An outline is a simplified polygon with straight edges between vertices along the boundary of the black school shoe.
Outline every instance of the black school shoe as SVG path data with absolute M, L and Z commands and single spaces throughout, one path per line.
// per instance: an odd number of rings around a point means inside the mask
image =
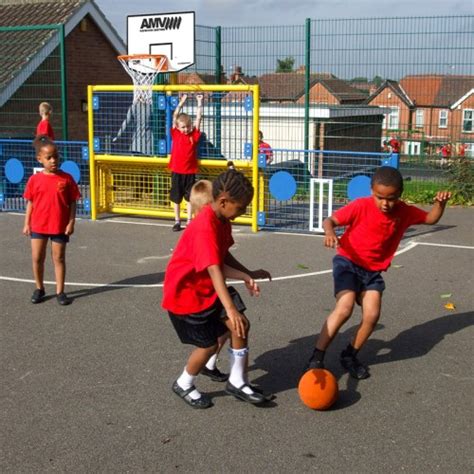
M 193 408 L 198 409 L 205 409 L 211 407 L 213 404 L 210 398 L 206 394 L 201 394 L 200 398 L 195 400 L 190 397 L 189 394 L 196 389 L 194 385 L 188 389 L 182 389 L 178 384 L 176 380 L 172 386 L 173 392 L 183 399 L 187 404 Z
M 252 404 L 258 404 L 263 403 L 269 401 L 267 397 L 262 392 L 255 390 L 250 384 L 245 384 L 238 388 L 233 385 L 229 382 L 227 382 L 225 390 L 226 394 L 232 395 L 238 399 Z M 243 391 L 244 387 L 249 387 L 253 392 L 252 394 L 248 394 Z
M 225 374 L 221 372 L 218 368 L 215 368 L 211 370 L 206 367 L 205 367 L 201 370 L 201 374 L 208 377 L 212 380 L 218 382 L 224 382 L 228 380 L 229 374 Z
M 32 295 L 31 299 L 31 303 L 33 304 L 37 304 L 43 302 L 44 300 L 45 294 L 45 290 L 43 289 L 35 289 L 35 290 Z
M 342 351 L 340 357 L 340 362 L 343 367 L 349 372 L 350 376 L 356 379 L 365 379 L 370 377 L 370 373 L 367 366 L 366 366 L 359 361 L 355 355 L 349 355 L 344 351 Z
M 62 292 L 56 295 L 56 296 L 58 304 L 65 306 L 71 304 L 72 300 L 69 298 L 67 296 L 64 292 Z
M 174 232 L 178 232 L 181 231 L 181 227 L 180 222 L 175 222 L 175 223 L 172 228 L 173 233 Z

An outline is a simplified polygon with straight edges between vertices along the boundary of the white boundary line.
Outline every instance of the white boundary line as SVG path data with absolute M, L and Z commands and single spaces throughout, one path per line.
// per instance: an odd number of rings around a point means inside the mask
M 66 282 L 66 286 L 86 287 L 99 288 L 103 287 L 116 288 L 159 288 L 163 287 L 163 283 L 155 284 L 114 284 Z M 420 245 L 439 247 L 450 248 L 474 250 L 473 246 L 467 246 L 451 244 L 422 243 L 413 241 L 409 241 L 406 245 L 395 253 L 395 257 L 411 250 Z M 272 281 L 280 281 L 315 276 L 332 273 L 332 269 L 324 270 L 302 274 L 299 274 L 283 276 L 273 278 Z M 34 280 L 30 279 L 25 279 L 10 277 L 0 276 L 0 280 L 24 283 L 34 283 Z M 48 285 L 55 285 L 55 281 L 45 281 L 44 283 Z M 231 281 L 228 283 L 237 284 L 244 284 L 240 281 Z

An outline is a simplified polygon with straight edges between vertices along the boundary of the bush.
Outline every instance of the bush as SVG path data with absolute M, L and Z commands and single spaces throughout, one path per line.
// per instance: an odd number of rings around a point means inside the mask
M 474 165 L 468 157 L 460 157 L 451 163 L 449 169 L 449 180 L 450 184 L 449 189 L 453 194 L 451 202 L 455 204 L 466 205 L 472 205 L 474 200 Z

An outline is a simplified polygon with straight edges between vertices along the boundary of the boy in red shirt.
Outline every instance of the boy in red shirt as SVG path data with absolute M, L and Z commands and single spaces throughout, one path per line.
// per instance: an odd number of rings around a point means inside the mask
M 52 113 L 52 106 L 46 102 L 42 102 L 39 106 L 39 115 L 41 116 L 41 120 L 38 124 L 36 130 L 36 137 L 43 136 L 47 136 L 50 140 L 54 141 L 55 139 L 54 132 L 50 122 L 50 120 Z
M 56 295 L 58 303 L 62 305 L 68 305 L 71 301 L 64 292 L 65 274 L 66 270 L 65 257 L 66 244 L 74 231 L 76 206 L 76 202 L 80 197 L 80 192 L 72 176 L 59 169 L 59 154 L 56 146 L 47 136 L 41 136 L 36 138 L 34 143 L 37 155 L 37 160 L 43 165 L 44 170 L 31 176 L 27 183 L 23 197 L 28 200 L 24 223 L 23 234 L 31 237 L 31 241 L 33 272 L 36 284 L 36 288 L 30 301 L 34 304 L 42 302 L 45 296 L 44 281 L 44 264 L 48 239 L 51 239 L 51 248 L 56 280 Z
M 368 368 L 358 360 L 357 354 L 372 333 L 380 317 L 382 297 L 385 285 L 381 272 L 387 270 L 406 229 L 415 224 L 436 224 L 442 216 L 451 193 L 444 191 L 437 193 L 434 204 L 429 213 L 399 200 L 403 190 L 403 178 L 397 169 L 390 167 L 380 167 L 371 178 L 372 196 L 355 200 L 325 220 L 323 226 L 325 233 L 325 246 L 337 248 L 337 253 L 333 261 L 333 273 L 336 302 L 335 308 L 325 321 L 316 343 L 316 347 L 308 363 L 308 368 L 324 368 L 325 351 L 342 326 L 350 317 L 356 302 L 362 306 L 362 321 L 354 336 L 352 341 L 340 355 L 340 362 L 353 378 L 364 379 L 370 376 Z M 339 239 L 333 229 L 340 226 L 347 226 L 344 234 Z
M 229 351 L 232 361 L 226 392 L 241 400 L 255 404 L 266 402 L 269 398 L 248 382 L 248 341 L 249 323 L 244 313 L 245 306 L 236 290 L 226 286 L 225 279 L 229 278 L 243 280 L 250 294 L 258 296 L 260 291 L 255 278 L 271 278 L 270 273 L 262 269 L 250 271 L 234 258 L 228 250 L 234 243 L 231 231 L 231 221 L 244 213 L 253 196 L 252 184 L 243 174 L 233 170 L 228 170 L 217 177 L 213 184 L 213 202 L 203 208 L 186 229 L 175 249 L 166 270 L 162 305 L 168 312 L 171 321 L 182 343 L 196 346 L 189 358 L 182 374 L 173 384 L 172 390 L 189 405 L 194 408 L 209 408 L 212 404 L 211 398 L 197 390 L 193 383 L 197 376 L 216 352 L 219 338 L 230 331 L 231 337 L 231 347 Z
M 174 204 L 175 222 L 172 231 L 181 231 L 180 212 L 180 207 L 183 197 L 187 202 L 187 207 L 188 225 L 191 220 L 191 206 L 189 202 L 190 191 L 195 181 L 195 176 L 198 171 L 197 152 L 198 145 L 201 134 L 200 127 L 202 116 L 202 104 L 203 96 L 200 94 L 196 96 L 197 104 L 196 116 L 194 126 L 192 124 L 191 117 L 185 113 L 181 113 L 182 108 L 187 98 L 187 94 L 183 94 L 173 114 L 173 126 L 171 130 L 172 145 L 170 161 L 168 166 L 171 170 L 171 182 L 170 199 Z

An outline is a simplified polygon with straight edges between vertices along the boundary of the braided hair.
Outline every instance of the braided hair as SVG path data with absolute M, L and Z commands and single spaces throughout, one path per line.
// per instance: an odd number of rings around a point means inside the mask
M 220 194 L 227 193 L 229 198 L 234 201 L 245 203 L 250 203 L 253 197 L 254 190 L 250 181 L 244 174 L 234 169 L 230 169 L 220 174 L 213 182 L 213 198 L 216 199 Z

